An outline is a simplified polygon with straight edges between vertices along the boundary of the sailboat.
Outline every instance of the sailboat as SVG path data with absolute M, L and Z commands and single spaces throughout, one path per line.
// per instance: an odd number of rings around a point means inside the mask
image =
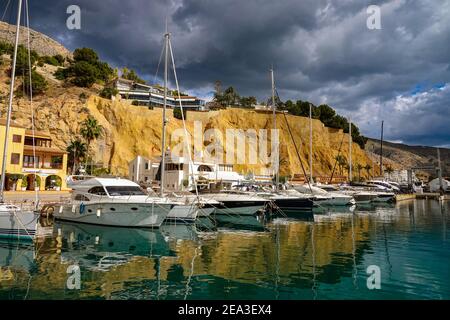
M 272 201 L 281 211 L 296 211 L 302 209 L 306 209 L 311 210 L 313 206 L 313 197 L 306 195 L 300 193 L 294 190 L 280 190 L 279 175 L 279 157 L 278 154 L 276 158 L 275 169 L 275 188 L 274 192 L 265 192 L 257 193 L 258 196 L 265 198 Z M 274 130 L 277 130 L 276 119 L 275 87 L 273 68 L 271 69 L 272 99 L 273 121 Z
M 17 53 L 19 38 L 20 24 L 22 4 L 22 0 L 18 0 L 18 6 L 15 41 L 12 66 L 10 87 L 6 123 L 6 127 L 3 154 L 0 188 L 0 237 L 7 238 L 24 239 L 31 240 L 35 238 L 36 232 L 38 225 L 38 216 L 32 212 L 22 212 L 20 208 L 14 205 L 5 203 L 4 190 L 6 179 L 6 167 L 10 134 L 12 106 L 14 93 L 15 77 L 15 72 L 17 57 Z

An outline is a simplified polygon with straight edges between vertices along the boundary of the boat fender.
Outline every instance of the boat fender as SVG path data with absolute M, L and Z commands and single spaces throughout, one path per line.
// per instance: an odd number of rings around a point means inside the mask
M 80 214 L 83 214 L 85 210 L 85 204 L 83 203 L 81 203 L 79 209 Z
M 47 218 L 53 215 L 54 211 L 54 206 L 44 205 L 40 212 L 40 215 Z

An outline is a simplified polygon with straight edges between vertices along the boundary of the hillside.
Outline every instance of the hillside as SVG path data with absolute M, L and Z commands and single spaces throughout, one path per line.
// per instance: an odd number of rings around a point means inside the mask
M 58 42 L 47 36 L 30 28 L 30 45 L 31 49 L 36 51 L 39 54 L 43 56 L 53 56 L 59 54 L 65 57 L 71 57 L 72 53 Z M 15 26 L 9 24 L 4 22 L 0 21 L 0 40 L 9 42 L 13 44 L 15 37 Z M 27 36 L 27 27 L 21 27 L 19 37 L 19 43 L 26 46 Z
M 46 64 L 35 69 L 47 80 L 49 86 L 45 94 L 34 96 L 34 104 L 36 129 L 50 133 L 56 147 L 65 150 L 70 141 L 79 136 L 79 130 L 82 122 L 89 116 L 96 118 L 104 128 L 104 136 L 92 144 L 93 161 L 110 169 L 113 174 L 128 175 L 128 162 L 138 155 L 151 158 L 161 155 L 161 123 L 162 109 L 149 110 L 145 107 L 134 106 L 128 101 L 102 99 L 97 95 L 102 86 L 95 85 L 89 89 L 75 87 L 56 79 L 53 74 L 57 67 Z M 192 134 L 195 120 L 202 121 L 203 130 L 215 128 L 225 135 L 227 129 L 271 129 L 272 125 L 272 114 L 259 113 L 253 110 L 248 110 L 232 108 L 208 113 L 200 112 L 188 112 L 187 128 Z M 341 154 L 348 160 L 348 135 L 337 129 L 326 128 L 319 120 L 313 120 L 313 171 L 315 175 L 330 175 L 338 152 L 339 144 L 343 141 Z M 294 145 L 287 129 L 284 116 L 279 114 L 277 120 L 280 136 L 281 175 L 290 175 L 302 172 Z M 288 120 L 306 170 L 309 171 L 308 162 L 309 119 L 304 117 L 287 115 Z M 62 54 L 68 57 L 71 53 L 55 41 L 33 30 L 32 35 L 32 48 L 42 55 Z M 31 110 L 29 102 L 26 97 L 14 99 L 13 119 L 18 123 L 30 128 L 31 120 Z M 0 67 L 0 100 L 6 102 L 8 95 L 9 83 L 8 70 L 10 63 L 9 56 L 3 55 L 3 63 Z M 234 169 L 244 174 L 251 172 L 258 174 L 271 174 L 269 166 L 260 163 L 255 165 L 241 164 L 235 165 Z M 353 144 L 353 161 L 355 172 L 354 177 L 358 176 L 356 168 L 357 164 L 364 166 L 373 163 L 367 155 L 357 144 Z M 169 124 L 167 129 L 169 140 L 172 132 L 182 127 L 182 121 L 174 118 L 170 109 L 168 115 Z M 3 23 L 0 27 L 0 35 L 8 35 L 14 29 Z M 16 91 L 22 91 L 22 78 L 18 77 L 16 83 Z M 6 112 L 6 104 L 2 102 L 0 110 L 3 117 Z M 367 177 L 367 170 L 360 170 L 361 177 Z M 225 145 L 227 141 L 221 140 L 220 144 Z M 336 175 L 340 171 L 345 174 L 344 170 L 337 170 Z M 173 148 L 175 141 L 169 144 Z
M 384 141 L 383 144 L 383 161 L 388 164 L 392 164 L 394 168 L 399 168 L 406 169 L 414 167 L 431 166 L 437 166 L 438 161 L 437 158 L 437 148 L 425 146 L 414 146 Z M 380 140 L 374 139 L 369 139 L 366 145 L 365 149 L 367 153 L 374 156 L 378 162 L 381 149 Z M 444 176 L 450 176 L 450 149 L 440 148 L 441 162 Z M 435 171 L 429 171 L 417 170 L 423 175 L 427 177 L 430 176 L 435 176 Z

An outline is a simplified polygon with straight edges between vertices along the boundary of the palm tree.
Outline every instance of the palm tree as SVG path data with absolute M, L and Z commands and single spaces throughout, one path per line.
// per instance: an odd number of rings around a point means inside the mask
M 347 165 L 347 161 L 346 160 L 342 155 L 339 155 L 335 157 L 335 161 L 336 160 L 339 167 L 341 177 L 343 174 L 343 168 Z
M 372 168 L 373 167 L 369 164 L 367 164 L 364 168 L 366 171 L 368 175 L 369 180 L 370 178 L 370 171 Z
M 356 168 L 358 172 L 358 179 L 360 182 L 361 178 L 361 171 L 364 167 L 360 164 L 358 163 L 356 166 Z
M 393 169 L 390 165 L 388 165 L 385 170 L 388 174 L 388 178 L 391 179 L 391 174 L 394 170 Z
M 72 165 L 72 174 L 76 173 L 75 172 L 76 166 L 80 164 L 81 159 L 85 159 L 87 150 L 86 143 L 82 142 L 80 139 L 76 139 L 71 141 L 66 150 L 67 150 L 69 158 L 69 163 L 73 164 Z
M 90 146 L 91 142 L 96 139 L 102 136 L 103 132 L 103 127 L 99 124 L 97 120 L 91 116 L 90 116 L 82 123 L 80 131 L 81 136 L 86 140 L 87 157 L 86 155 L 85 159 L 85 167 L 87 164 Z

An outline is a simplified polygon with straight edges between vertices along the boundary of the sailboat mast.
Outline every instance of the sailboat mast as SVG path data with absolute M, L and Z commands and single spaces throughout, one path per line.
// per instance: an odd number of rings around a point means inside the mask
M 312 184 L 313 180 L 313 172 L 312 161 L 313 163 L 312 154 L 312 132 L 313 134 L 312 127 L 312 105 L 313 104 L 309 103 L 309 109 L 310 127 L 310 153 L 309 157 L 310 167 L 310 181 Z
M 277 127 L 276 122 L 276 113 L 275 92 L 275 88 L 274 75 L 273 68 L 269 71 L 271 71 L 271 75 L 272 95 L 272 101 L 273 117 L 273 121 L 274 129 L 275 131 Z M 279 149 L 278 144 L 277 142 L 276 151 L 276 157 L 275 170 L 276 190 L 278 190 L 279 184 Z
M 22 0 L 18 0 L 18 8 L 16 28 L 16 33 L 14 50 L 12 66 L 11 77 L 9 98 L 9 102 L 7 112 L 6 127 L 3 154 L 0 189 L 0 203 L 4 203 L 4 190 L 6 178 L 6 165 L 7 161 L 8 141 L 9 133 L 11 118 L 13 95 L 15 83 L 15 71 L 17 56 L 17 51 L 19 39 L 20 25 L 21 14 Z
M 383 176 L 384 176 L 383 171 L 383 134 L 384 124 L 384 120 L 382 120 L 381 125 L 381 131 L 380 148 L 380 175 Z
M 166 123 L 167 125 L 166 116 L 167 97 L 168 75 L 168 64 L 169 42 L 170 35 L 167 29 L 166 25 L 166 32 L 164 36 L 165 38 L 165 52 L 164 87 L 164 97 L 163 104 L 162 127 L 162 146 L 161 169 L 160 188 L 160 192 L 161 196 L 164 196 L 165 174 L 165 156 L 166 146 L 165 148 L 166 142 Z
M 352 180 L 352 123 L 350 117 L 349 119 L 349 182 L 353 181 Z

